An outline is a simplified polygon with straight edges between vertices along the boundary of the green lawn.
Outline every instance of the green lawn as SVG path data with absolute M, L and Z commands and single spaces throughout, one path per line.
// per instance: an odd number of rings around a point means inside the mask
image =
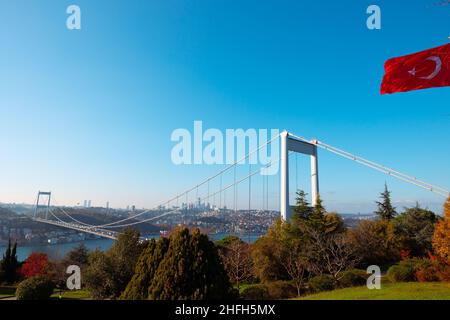
M 380 291 L 376 289 L 370 290 L 366 287 L 357 287 L 334 290 L 335 291 L 324 292 L 299 298 L 301 300 L 450 300 L 450 282 L 433 282 L 429 283 L 409 282 L 403 283 L 394 283 L 382 284 Z
M 12 286 L 0 286 L 0 299 L 9 297 L 13 297 L 15 295 L 16 287 Z
M 90 296 L 88 292 L 84 290 L 74 290 L 72 291 L 63 291 L 62 296 L 61 294 L 61 299 L 66 300 L 83 300 L 90 299 Z M 53 295 L 51 297 L 52 300 L 59 300 L 60 298 L 60 292 L 59 290 L 55 290 Z

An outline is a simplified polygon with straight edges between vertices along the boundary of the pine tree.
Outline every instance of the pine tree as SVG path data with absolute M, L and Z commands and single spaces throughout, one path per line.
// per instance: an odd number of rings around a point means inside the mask
M 391 202 L 390 191 L 388 191 L 387 184 L 385 184 L 385 190 L 380 195 L 381 201 L 376 201 L 378 209 L 374 212 L 383 220 L 387 220 L 388 221 L 394 218 L 397 214 L 395 208 L 396 207 L 393 207 Z
M 320 231 L 324 231 L 325 223 L 325 217 L 326 211 L 323 205 L 322 200 L 319 195 L 317 195 L 316 204 L 315 204 L 309 217 L 309 224 L 315 229 Z
M 16 253 L 17 249 L 17 241 L 11 249 L 11 241 L 9 238 L 7 250 L 3 256 L 3 259 L 1 263 L 0 268 L 2 270 L 3 276 L 3 281 L 7 283 L 13 283 L 17 278 L 17 273 L 19 264 L 18 262 Z
M 296 192 L 297 197 L 296 198 L 296 205 L 293 209 L 294 212 L 293 219 L 308 219 L 308 218 L 311 213 L 311 207 L 307 200 L 306 199 L 307 194 L 302 190 L 300 190 Z

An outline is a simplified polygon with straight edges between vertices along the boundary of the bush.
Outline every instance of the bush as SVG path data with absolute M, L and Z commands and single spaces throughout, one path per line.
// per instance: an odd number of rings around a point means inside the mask
M 414 258 L 410 259 L 407 259 L 400 262 L 396 265 L 391 266 L 388 270 L 387 274 L 387 278 L 392 282 L 424 281 L 436 281 L 440 279 L 437 274 L 439 269 L 437 264 L 426 258 Z
M 270 299 L 276 299 L 274 300 L 292 298 L 297 296 L 297 290 L 295 286 L 291 283 L 287 281 L 276 281 L 267 284 L 268 296 L 269 294 Z
M 52 281 L 48 278 L 43 276 L 36 276 L 27 279 L 21 282 L 17 288 L 16 292 L 16 296 L 17 300 L 45 300 L 49 299 L 54 289 L 54 285 Z
M 410 262 L 402 261 L 402 262 L 396 265 L 391 266 L 388 270 L 387 273 L 387 278 L 392 282 L 405 282 L 416 281 L 414 265 Z
M 326 275 L 322 275 L 314 277 L 308 282 L 310 290 L 315 293 L 325 291 L 330 291 L 336 288 L 336 282 L 333 276 L 325 274 Z
M 242 299 L 249 300 L 266 300 L 270 298 L 267 286 L 262 284 L 256 284 L 258 285 L 253 285 L 246 287 L 248 288 L 243 289 L 240 295 Z
M 438 281 L 440 280 L 437 273 L 436 267 L 432 265 L 428 265 L 430 266 L 423 267 L 416 271 L 415 274 L 417 281 L 422 282 L 431 282 Z
M 339 281 L 339 286 L 343 288 L 348 287 L 359 286 L 366 285 L 368 276 L 367 272 L 363 270 L 357 269 L 352 269 L 344 272 L 343 273 L 342 277 Z

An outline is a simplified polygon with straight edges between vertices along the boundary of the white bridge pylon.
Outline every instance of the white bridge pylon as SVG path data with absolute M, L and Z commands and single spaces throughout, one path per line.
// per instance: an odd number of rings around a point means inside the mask
M 311 166 L 311 202 L 313 206 L 316 204 L 319 193 L 318 168 L 317 140 L 313 140 L 310 142 L 302 141 L 295 138 L 286 131 L 284 131 L 280 134 L 281 144 L 281 152 L 280 157 L 281 161 L 280 188 L 280 211 L 282 219 L 289 222 L 291 218 L 291 211 L 289 201 L 289 151 L 305 154 L 310 156 Z

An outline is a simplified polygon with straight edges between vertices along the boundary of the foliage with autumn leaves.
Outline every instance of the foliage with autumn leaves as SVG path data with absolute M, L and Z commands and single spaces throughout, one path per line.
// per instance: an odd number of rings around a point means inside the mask
M 444 205 L 444 215 L 443 219 L 436 224 L 433 238 L 432 242 L 434 251 L 437 257 L 441 259 L 449 265 L 450 265 L 450 195 Z
M 46 275 L 48 272 L 49 262 L 47 254 L 43 253 L 32 253 L 25 261 L 20 269 L 19 273 L 22 277 L 26 278 L 30 278 L 36 276 Z

